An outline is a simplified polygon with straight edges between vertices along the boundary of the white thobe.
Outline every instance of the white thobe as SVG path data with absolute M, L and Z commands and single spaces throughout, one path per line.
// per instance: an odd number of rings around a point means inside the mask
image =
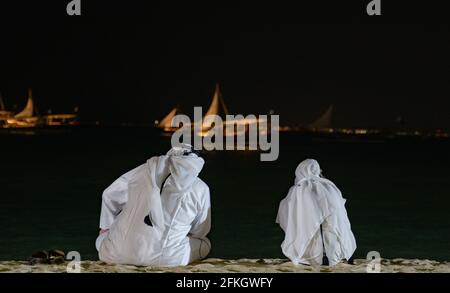
M 206 257 L 211 248 L 211 244 L 207 237 L 211 226 L 209 187 L 197 176 L 203 166 L 204 160 L 193 154 L 186 156 L 176 152 L 169 152 L 167 156 L 153 157 L 146 163 L 124 174 L 105 190 L 102 197 L 102 205 L 100 221 L 100 228 L 109 231 L 98 236 L 96 243 L 100 260 L 110 263 L 115 263 L 150 266 L 171 266 L 186 265 L 193 261 Z M 159 187 L 165 182 L 161 193 Z M 145 222 L 146 216 L 150 221 Z
M 350 259 L 356 248 L 356 243 L 345 208 L 345 201 L 339 189 L 330 181 L 320 176 L 321 170 L 317 161 L 309 159 L 299 164 L 296 170 L 296 177 L 295 184 L 289 191 L 287 196 L 280 203 L 276 222 L 279 223 L 285 234 L 285 238 L 281 246 L 284 254 L 295 264 L 321 265 L 324 251 L 331 265 L 335 265 L 344 259 Z

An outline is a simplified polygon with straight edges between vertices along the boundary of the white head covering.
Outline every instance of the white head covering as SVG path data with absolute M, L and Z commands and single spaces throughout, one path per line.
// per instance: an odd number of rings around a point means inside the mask
M 153 157 L 147 161 L 149 175 L 147 179 L 150 187 L 148 195 L 151 219 L 154 226 L 162 229 L 164 225 L 163 212 L 161 201 L 161 189 L 164 187 L 173 194 L 182 195 L 189 189 L 197 178 L 204 165 L 204 160 L 192 152 L 192 146 L 184 144 L 179 147 L 174 147 L 165 155 L 157 157 Z M 164 183 L 166 177 L 167 181 Z
M 168 169 L 170 176 L 167 181 L 166 185 L 168 190 L 174 193 L 178 194 L 183 193 L 192 186 L 193 182 L 197 179 L 198 175 L 202 169 L 204 164 L 204 160 L 196 154 L 192 152 L 192 146 L 187 144 L 182 144 L 181 147 L 174 147 L 167 153 L 168 159 Z
M 321 170 L 319 165 L 317 161 L 313 159 L 306 159 L 300 163 L 296 169 L 295 173 L 296 177 L 295 181 L 296 185 L 300 181 L 304 179 L 311 178 L 319 178 L 321 173 Z
M 286 234 L 281 246 L 284 254 L 296 264 L 301 263 L 313 264 L 321 261 L 323 250 L 321 250 L 323 244 L 331 265 L 337 263 L 343 259 L 349 259 L 357 247 L 351 230 L 344 204 L 345 202 L 338 188 L 329 180 L 322 177 L 319 163 L 311 158 L 300 163 L 295 172 L 295 185 L 290 189 L 286 198 L 281 201 L 277 217 L 277 221 Z M 320 227 L 323 223 L 324 243 L 320 234 Z M 328 233 L 333 233 L 339 237 L 329 237 Z M 314 245 L 320 246 L 315 250 Z

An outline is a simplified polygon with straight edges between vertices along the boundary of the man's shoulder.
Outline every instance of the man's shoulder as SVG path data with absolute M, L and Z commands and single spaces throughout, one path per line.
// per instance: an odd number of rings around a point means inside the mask
M 210 196 L 209 187 L 204 181 L 199 178 L 197 178 L 194 183 L 193 186 L 193 191 L 192 193 L 194 201 L 201 207 L 207 206 L 210 205 Z
M 209 198 L 210 194 L 209 191 L 209 187 L 204 181 L 199 178 L 197 178 L 193 184 L 192 189 L 193 190 L 192 194 L 196 201 L 200 203 L 202 203 L 209 202 Z
M 209 190 L 209 187 L 202 179 L 198 178 L 197 177 L 193 184 L 193 188 L 198 192 L 195 193 L 199 193 L 201 194 L 205 193 L 203 191 Z

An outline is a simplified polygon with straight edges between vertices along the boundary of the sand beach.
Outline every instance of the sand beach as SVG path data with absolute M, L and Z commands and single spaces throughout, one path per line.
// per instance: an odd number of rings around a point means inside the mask
M 296 266 L 285 259 L 248 259 L 228 260 L 211 258 L 183 267 L 160 268 L 158 267 L 141 267 L 126 265 L 112 265 L 99 261 L 81 261 L 81 273 L 366 273 L 369 261 L 362 259 L 356 259 L 353 265 L 342 263 L 333 267 L 323 266 L 315 267 L 303 265 Z M 446 273 L 450 272 L 450 262 L 441 262 L 423 259 L 381 259 L 381 273 Z M 61 264 L 49 265 L 45 264 L 31 265 L 26 261 L 2 261 L 0 264 L 0 273 L 66 273 L 68 262 Z

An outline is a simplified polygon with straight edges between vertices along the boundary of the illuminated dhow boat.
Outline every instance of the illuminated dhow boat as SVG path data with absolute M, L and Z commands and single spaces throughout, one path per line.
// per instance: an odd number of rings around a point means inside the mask
M 175 107 L 160 121 L 156 120 L 155 122 L 155 126 L 165 132 L 173 132 L 177 130 L 179 128 L 173 127 L 172 126 L 172 120 L 178 112 L 178 111 L 177 107 Z
M 220 105 L 222 106 L 224 114 L 227 115 L 229 114 L 228 110 L 225 104 L 220 91 L 220 87 L 218 83 L 217 82 L 215 89 L 212 101 L 208 109 L 202 120 L 202 122 L 198 122 L 198 121 L 195 123 L 201 123 L 201 130 L 202 134 L 206 133 L 211 129 L 214 118 L 212 117 L 217 116 L 220 114 Z
M 12 117 L 6 120 L 5 128 L 26 128 L 35 127 L 39 124 L 40 120 L 36 113 L 31 88 L 28 91 L 28 98 L 26 106 L 23 110 Z
M 228 115 L 228 110 L 223 100 L 220 92 L 220 88 L 219 84 L 216 84 L 214 95 L 210 105 L 202 121 L 196 121 L 190 124 L 190 126 L 193 130 L 195 126 L 200 128 L 202 132 L 207 132 L 211 128 L 209 119 L 215 115 L 219 115 L 220 111 L 220 104 L 222 105 L 225 115 Z M 173 127 L 172 122 L 173 118 L 178 114 L 180 114 L 178 107 L 174 107 L 162 120 L 155 120 L 155 126 L 165 132 L 175 132 L 180 127 Z
M 211 102 L 206 112 L 203 116 L 201 109 L 197 116 L 196 108 L 194 108 L 194 122 L 188 122 L 188 125 L 181 125 L 185 128 L 190 128 L 194 135 L 203 137 L 215 135 L 214 129 L 222 128 L 221 134 L 225 136 L 230 136 L 243 135 L 249 131 L 249 126 L 258 127 L 258 124 L 262 122 L 266 123 L 268 119 L 251 115 L 244 117 L 241 115 L 234 116 L 236 119 L 228 121 L 227 119 L 223 119 L 223 117 L 230 115 L 221 93 L 219 84 L 217 82 Z M 182 126 L 173 127 L 172 124 L 173 119 L 179 112 L 177 107 L 171 110 L 161 121 L 155 121 L 155 126 L 166 133 L 171 133 L 177 131 Z M 270 132 L 270 128 L 266 127 L 259 132 Z M 237 116 L 242 116 L 241 118 Z
M 12 114 L 5 118 L 2 127 L 5 128 L 28 128 L 43 127 L 50 126 L 48 127 L 61 126 L 68 126 L 77 124 L 77 114 L 52 114 L 41 116 L 38 113 L 34 101 L 31 88 L 28 91 L 28 99 L 26 105 L 22 111 L 14 115 Z
M 268 121 L 266 118 L 257 117 L 253 115 L 245 117 L 242 116 L 239 120 L 237 116 L 233 116 L 237 119 L 230 120 L 224 119 L 219 120 L 220 125 L 215 125 L 217 124 L 214 118 L 216 116 L 220 116 L 221 112 L 225 115 L 230 115 L 221 93 L 219 84 L 217 82 L 215 89 L 213 98 L 208 110 L 204 116 L 201 123 L 200 132 L 196 134 L 204 137 L 214 135 L 214 131 L 211 130 L 216 127 L 223 127 L 223 136 L 239 136 L 244 135 L 249 132 L 249 127 L 258 127 L 259 123 Z M 257 130 L 261 133 L 270 132 L 271 129 L 266 127 L 266 128 Z

